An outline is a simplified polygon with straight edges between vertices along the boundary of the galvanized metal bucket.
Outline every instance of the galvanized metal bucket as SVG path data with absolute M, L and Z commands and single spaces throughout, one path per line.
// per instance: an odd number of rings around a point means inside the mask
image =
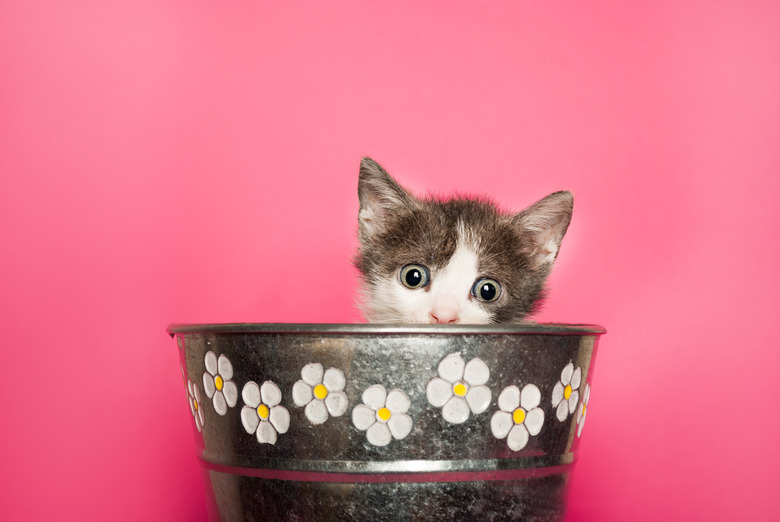
M 249 520 L 561 520 L 564 512 L 567 483 L 575 461 L 586 417 L 598 338 L 606 330 L 594 325 L 529 324 L 506 326 L 409 326 L 298 324 L 171 325 L 167 332 L 176 337 L 198 453 L 209 488 L 212 520 L 228 521 Z

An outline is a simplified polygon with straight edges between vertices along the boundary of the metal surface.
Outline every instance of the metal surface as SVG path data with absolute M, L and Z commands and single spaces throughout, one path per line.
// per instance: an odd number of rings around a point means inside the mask
M 424 520 L 445 518 L 491 520 L 559 520 L 563 514 L 566 486 L 579 446 L 586 393 L 590 386 L 597 343 L 604 328 L 588 325 L 434 326 L 232 324 L 228 325 L 172 325 L 168 331 L 177 338 L 199 456 L 213 495 L 213 520 Z M 381 446 L 367 434 L 374 428 L 359 428 L 352 415 L 364 402 L 364 392 L 375 385 L 401 390 L 409 402 L 405 413 L 412 420 L 411 430 Z M 507 403 L 497 400 L 507 388 L 526 389 L 535 387 L 544 419 L 538 432 L 530 434 L 522 447 L 513 449 L 492 420 Z M 347 405 L 339 416 L 329 413 L 323 421 L 293 399 L 293 391 L 310 362 L 341 376 L 342 388 L 337 384 L 329 399 L 343 392 Z M 429 382 L 440 377 L 440 363 L 455 364 L 469 363 L 460 381 L 468 391 L 463 398 L 477 402 L 477 388 L 489 389 L 489 398 L 453 423 L 428 393 Z M 251 381 L 259 385 L 271 380 L 281 393 L 280 407 L 289 413 L 289 429 L 275 431 L 275 443 L 262 443 L 245 419 L 260 411 L 251 397 L 242 393 Z M 567 383 L 572 406 L 553 403 Z M 481 383 L 477 366 L 487 369 L 486 382 Z M 230 386 L 235 387 L 235 402 L 230 405 Z M 224 390 L 214 392 L 217 377 Z M 567 367 L 580 376 L 576 384 Z M 197 412 L 192 403 L 200 395 Z M 515 423 L 531 410 L 525 408 Z

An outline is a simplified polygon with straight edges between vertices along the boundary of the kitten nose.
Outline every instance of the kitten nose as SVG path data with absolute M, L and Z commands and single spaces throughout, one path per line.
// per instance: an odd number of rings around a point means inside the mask
M 432 324 L 454 324 L 459 322 L 459 317 L 456 311 L 440 310 L 435 310 L 429 313 Z

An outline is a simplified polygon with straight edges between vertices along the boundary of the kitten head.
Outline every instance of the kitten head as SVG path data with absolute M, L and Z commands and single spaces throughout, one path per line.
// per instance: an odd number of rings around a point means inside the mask
M 361 161 L 358 189 L 360 207 L 358 220 L 360 245 L 354 263 L 363 275 L 363 308 L 368 321 L 384 323 L 451 323 L 481 324 L 518 322 L 537 309 L 544 295 L 544 283 L 549 274 L 572 215 L 573 198 L 570 192 L 555 192 L 515 215 L 501 213 L 492 203 L 481 199 L 455 198 L 444 201 L 417 198 L 404 189 L 377 163 L 368 157 Z

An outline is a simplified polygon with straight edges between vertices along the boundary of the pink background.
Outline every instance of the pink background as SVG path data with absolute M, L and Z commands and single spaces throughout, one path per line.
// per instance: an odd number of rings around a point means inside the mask
M 361 155 L 372 155 L 413 190 L 493 194 L 506 208 L 518 210 L 550 192 L 567 187 L 576 193 L 575 215 L 551 281 L 551 296 L 539 320 L 602 323 L 610 331 L 602 340 L 582 453 L 572 484 L 569 521 L 774 520 L 780 510 L 777 401 L 780 371 L 777 331 L 780 212 L 780 5 L 771 1 L 537 2 L 458 3 L 440 2 L 309 3 L 153 1 L 120 6 L 101 1 L 3 2 L 0 8 L 0 305 L 2 368 L 1 517 L 6 520 L 204 520 L 204 496 L 174 342 L 164 332 L 169 322 L 349 322 L 361 320 L 353 305 L 357 276 L 349 261 L 355 248 L 357 167 Z

